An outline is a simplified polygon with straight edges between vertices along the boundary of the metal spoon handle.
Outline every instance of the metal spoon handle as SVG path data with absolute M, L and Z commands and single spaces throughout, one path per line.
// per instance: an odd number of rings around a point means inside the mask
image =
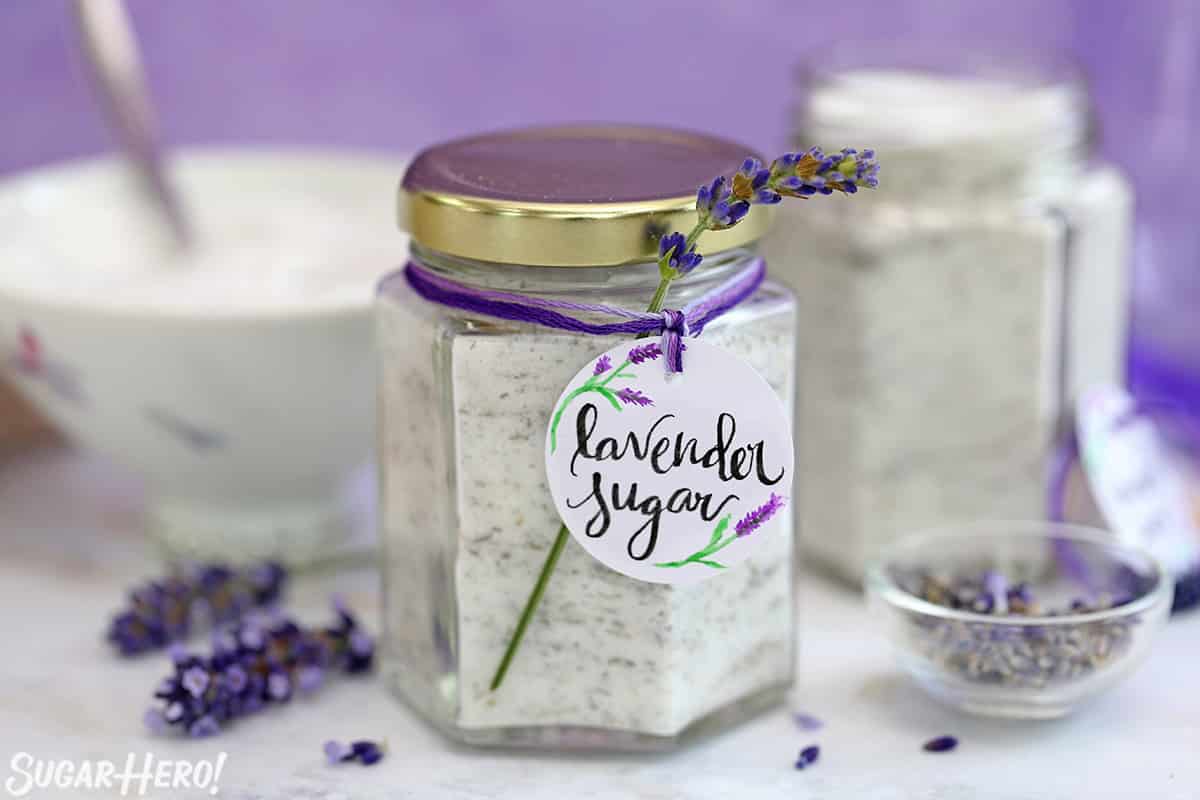
M 165 173 L 157 141 L 155 117 L 134 32 L 122 0 L 74 0 L 75 16 L 86 58 L 106 111 L 126 153 L 163 216 L 177 243 L 183 248 L 191 245 L 192 236 L 177 194 Z

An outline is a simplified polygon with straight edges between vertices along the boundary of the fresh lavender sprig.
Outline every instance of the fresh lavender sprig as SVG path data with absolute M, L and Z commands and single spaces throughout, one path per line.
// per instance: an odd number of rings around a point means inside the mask
M 175 573 L 134 588 L 129 594 L 129 606 L 115 614 L 105 636 L 123 656 L 131 656 L 159 649 L 186 638 L 196 627 L 210 627 L 235 621 L 252 610 L 277 603 L 281 595 L 288 576 L 284 567 L 276 562 L 265 562 L 239 571 L 220 563 L 182 567 Z
M 232 720 L 287 701 L 298 694 L 309 694 L 323 685 L 325 676 L 332 672 L 356 674 L 371 670 L 375 644 L 344 603 L 335 603 L 337 619 L 330 627 L 305 629 L 286 617 L 267 624 L 245 621 L 214 635 L 212 654 L 204 656 L 180 650 L 173 654 L 174 672 L 163 680 L 154 695 L 160 703 L 146 712 L 145 723 L 156 733 L 174 729 L 194 737 L 213 736 Z

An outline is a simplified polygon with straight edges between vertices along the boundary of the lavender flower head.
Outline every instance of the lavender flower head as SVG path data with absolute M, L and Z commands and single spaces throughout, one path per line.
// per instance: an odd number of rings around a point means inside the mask
M 336 671 L 352 674 L 369 670 L 373 656 L 373 641 L 359 626 L 352 613 L 343 605 L 338 605 L 336 622 L 329 627 L 305 629 L 284 617 L 261 629 L 257 623 L 242 622 L 232 631 L 217 637 L 210 655 L 181 653 L 175 655 L 174 672 L 162 681 L 153 695 L 161 704 L 145 714 L 145 723 L 154 731 L 177 729 L 195 737 L 216 735 L 228 722 L 274 704 L 288 702 L 297 692 L 308 693 L 320 688 L 327 674 Z
M 611 360 L 609 355 L 605 354 L 598 359 L 594 368 L 593 375 L 599 375 L 604 373 L 611 369 Z
M 635 388 L 626 387 L 616 393 L 617 397 L 624 403 L 643 407 L 653 405 L 653 400 Z
M 675 232 L 662 237 L 659 246 L 659 261 L 679 275 L 686 275 L 702 262 L 702 256 L 696 252 L 694 244 L 689 247 L 683 234 Z
M 859 187 L 877 188 L 879 167 L 874 150 L 866 149 L 860 152 L 853 148 L 845 148 L 835 155 L 827 155 L 819 148 L 814 147 L 804 153 L 789 153 L 775 160 L 771 166 L 769 184 L 782 195 L 805 198 L 817 194 L 828 195 L 836 191 L 848 194 L 856 193 Z
M 134 588 L 130 593 L 129 605 L 112 618 L 106 637 L 122 655 L 129 656 L 160 649 L 187 637 L 199 624 L 214 625 L 236 621 L 251 610 L 278 602 L 288 575 L 280 564 L 268 562 L 238 571 L 221 564 L 210 564 L 185 567 L 170 575 Z
M 742 537 L 750 535 L 774 516 L 785 505 L 785 498 L 772 493 L 766 503 L 749 512 L 736 524 L 735 529 L 737 537 Z
M 750 210 L 750 202 L 733 198 L 729 182 L 724 176 L 719 176 L 710 184 L 701 186 L 697 194 L 697 212 L 705 222 L 708 229 L 719 230 L 731 227 L 741 221 Z

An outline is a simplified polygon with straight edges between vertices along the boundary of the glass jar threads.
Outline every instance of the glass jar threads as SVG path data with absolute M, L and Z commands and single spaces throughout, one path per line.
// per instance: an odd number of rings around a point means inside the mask
M 836 573 L 854 582 L 880 547 L 902 532 L 974 518 L 1024 519 L 1041 516 L 1045 463 L 1075 396 L 1091 383 L 1119 381 L 1124 369 L 1132 203 L 1125 180 L 1113 168 L 1092 163 L 1087 91 L 1072 70 L 1062 65 L 994 59 L 941 47 L 918 52 L 881 48 L 865 56 L 834 56 L 800 72 L 803 96 L 794 139 L 819 144 L 853 139 L 873 143 L 884 166 L 880 189 L 853 202 L 781 208 L 781 221 L 765 245 L 775 276 L 795 289 L 800 307 L 800 381 L 805 390 L 797 409 L 796 435 L 812 468 L 801 475 L 799 527 L 807 550 Z M 814 237 L 814 231 L 840 230 L 838 237 Z
M 736 569 L 698 584 L 676 585 L 637 581 L 602 565 L 573 540 L 566 541 L 500 686 L 496 674 L 561 525 L 546 479 L 545 432 L 555 403 L 578 369 L 623 338 L 588 336 L 430 302 L 399 272 L 381 283 L 377 305 L 381 417 L 381 509 L 385 590 L 384 670 L 390 685 L 403 699 L 452 737 L 475 744 L 637 749 L 666 747 L 700 726 L 728 724 L 779 701 L 792 682 L 794 645 L 792 544 L 788 535 L 773 536 Z M 534 128 L 455 141 L 428 149 L 414 160 L 401 186 L 401 224 L 413 234 L 412 261 L 429 284 L 451 285 L 489 299 L 519 295 L 528 301 L 613 306 L 643 312 L 658 283 L 657 240 L 694 217 L 695 189 L 719 173 L 730 174 L 748 153 L 737 143 L 676 131 L 623 127 Z M 793 392 L 794 303 L 789 291 L 769 282 L 704 329 L 704 338 L 750 363 L 790 409 Z M 704 265 L 673 283 L 669 302 L 681 307 L 745 270 L 769 218 L 764 213 L 730 229 L 700 235 Z

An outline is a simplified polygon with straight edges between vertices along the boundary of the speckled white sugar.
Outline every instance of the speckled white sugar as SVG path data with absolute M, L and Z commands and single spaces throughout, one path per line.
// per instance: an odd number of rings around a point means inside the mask
M 792 537 L 776 534 L 743 564 L 701 584 L 681 587 L 639 582 L 608 569 L 570 540 L 502 688 L 491 693 L 489 683 L 560 524 L 544 473 L 544 435 L 553 403 L 581 365 L 617 341 L 540 332 L 489 335 L 487 328 L 451 338 L 436 334 L 401 306 L 384 302 L 380 309 L 385 459 L 383 496 L 388 602 L 385 660 L 395 671 L 392 678 L 417 706 L 464 729 L 564 725 L 672 735 L 708 713 L 763 690 L 784 686 L 792 679 Z M 713 323 L 704 338 L 745 357 L 789 403 L 792 356 L 790 303 L 778 300 L 758 318 L 735 325 Z M 429 654 L 428 620 L 448 608 L 457 657 L 458 679 L 448 684 L 437 672 L 454 667 Z M 411 410 L 446 400 L 453 404 L 453 418 L 409 420 Z M 420 536 L 444 537 L 446 544 L 419 541 Z M 791 530 L 790 514 L 777 530 Z

